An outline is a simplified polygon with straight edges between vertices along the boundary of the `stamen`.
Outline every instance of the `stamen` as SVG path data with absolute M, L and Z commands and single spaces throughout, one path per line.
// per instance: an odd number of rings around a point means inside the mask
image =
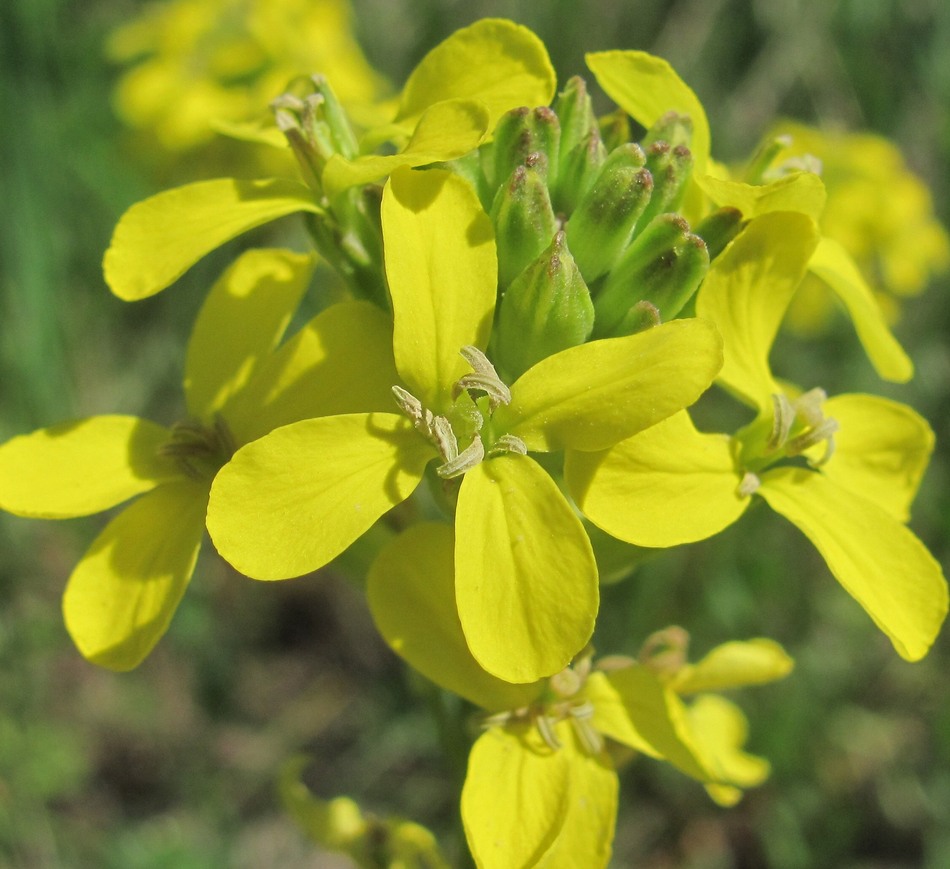
M 542 713 L 536 716 L 535 721 L 539 733 L 544 741 L 551 749 L 555 751 L 561 748 L 561 744 L 556 735 L 555 728 L 556 720 L 553 718 Z
M 823 420 L 814 427 L 788 442 L 786 448 L 788 455 L 799 455 L 811 447 L 821 442 L 830 440 L 839 427 L 837 421 L 831 417 Z M 826 456 L 821 462 L 827 461 L 830 456 Z
M 549 678 L 549 686 L 557 696 L 563 699 L 567 699 L 574 696 L 580 689 L 583 684 L 582 677 L 569 666 Z
M 586 753 L 592 756 L 600 755 L 604 747 L 604 741 L 602 736 L 596 729 L 588 717 L 577 717 L 572 709 L 570 721 L 576 734 L 580 741 L 582 746 Z M 594 709 L 591 706 L 591 715 Z
M 746 472 L 743 477 L 737 489 L 737 494 L 743 497 L 748 497 L 755 493 L 760 486 L 761 482 L 758 476 L 750 472 Z
M 796 410 L 784 394 L 773 394 L 771 398 L 773 403 L 773 422 L 772 429 L 767 442 L 767 449 L 776 450 L 785 444 L 795 419 Z
M 491 456 L 509 453 L 519 455 L 527 455 L 527 448 L 523 440 L 515 435 L 505 434 L 498 438 L 491 447 L 488 454 Z
M 431 435 L 444 461 L 448 463 L 455 461 L 459 456 L 458 443 L 450 422 L 443 416 L 434 416 L 430 427 Z
M 485 458 L 484 448 L 480 436 L 476 435 L 470 445 L 463 451 L 436 469 L 439 476 L 444 479 L 450 479 L 460 476 L 480 463 Z M 445 418 L 436 417 L 437 421 Z
M 827 398 L 827 394 L 821 387 L 816 387 L 798 397 L 794 403 L 794 408 L 809 427 L 814 427 L 819 425 L 824 421 L 823 405 Z
M 508 405 L 511 401 L 511 394 L 507 385 L 502 382 L 493 366 L 483 352 L 476 347 L 467 345 L 461 348 L 460 353 L 472 367 L 474 373 L 460 378 L 453 387 L 453 398 L 457 398 L 463 391 L 472 389 L 484 392 L 489 396 L 489 408 L 492 412 L 501 404 Z

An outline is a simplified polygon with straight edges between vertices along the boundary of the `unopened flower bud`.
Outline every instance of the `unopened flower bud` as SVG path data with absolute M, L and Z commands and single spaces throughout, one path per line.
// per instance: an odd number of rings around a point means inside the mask
M 679 313 L 698 287 L 708 268 L 709 258 L 704 241 L 691 232 L 686 221 L 678 215 L 668 214 L 655 220 L 637 237 L 611 272 L 595 300 L 596 319 L 595 330 L 598 337 L 616 336 L 629 334 L 654 324 L 657 315 L 663 321 L 671 319 Z M 641 301 L 650 302 L 649 306 L 639 305 Z
M 541 359 L 565 349 L 585 342 L 590 335 L 594 321 L 594 310 L 588 289 L 567 246 L 565 232 L 557 233 L 549 247 L 516 278 L 502 298 L 498 323 L 498 353 L 508 374 L 517 377 Z
M 618 109 L 613 112 L 600 118 L 599 123 L 602 139 L 606 148 L 609 153 L 623 145 L 631 142 L 632 137 L 629 117 L 622 109 Z
M 695 233 L 705 241 L 709 254 L 710 260 L 715 259 L 735 237 L 743 227 L 743 215 L 738 209 L 731 207 L 724 207 L 708 215 L 695 228 Z
M 617 148 L 608 156 L 599 175 L 572 215 L 567 227 L 568 238 L 575 258 L 586 281 L 591 282 L 611 268 L 629 242 L 638 221 L 650 201 L 653 185 L 650 173 L 643 168 L 645 157 L 638 145 L 630 143 Z
M 557 229 L 557 223 L 544 177 L 543 167 L 544 159 L 540 157 L 529 164 L 518 166 L 496 194 L 491 213 L 496 232 L 499 275 L 499 286 L 504 289 L 548 246 Z
M 646 149 L 658 142 L 665 142 L 672 148 L 680 146 L 692 148 L 693 124 L 689 116 L 670 111 L 661 116 L 648 130 L 641 141 L 642 148 Z
M 541 154 L 544 158 L 544 171 L 557 172 L 560 131 L 558 116 L 546 106 L 531 109 L 524 107 L 514 109 L 503 115 L 495 129 L 492 145 L 484 151 L 483 168 L 489 184 L 493 188 L 504 182 L 518 165 L 523 165 L 531 154 Z
M 654 188 L 650 202 L 640 218 L 636 234 L 642 231 L 656 215 L 675 212 L 679 207 L 691 175 L 693 163 L 692 155 L 686 145 L 672 145 L 665 141 L 656 141 L 646 148 L 646 167 L 653 177 Z

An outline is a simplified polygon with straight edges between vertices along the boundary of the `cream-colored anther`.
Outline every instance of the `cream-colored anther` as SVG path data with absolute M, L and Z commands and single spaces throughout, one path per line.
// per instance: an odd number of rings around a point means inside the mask
M 484 458 L 484 448 L 480 437 L 476 435 L 469 446 L 455 457 L 447 461 L 436 469 L 439 476 L 444 479 L 450 479 L 460 476 L 480 463 Z M 436 417 L 437 421 L 445 418 Z
M 465 390 L 476 390 L 484 392 L 488 395 L 490 411 L 494 411 L 498 406 L 510 404 L 511 394 L 507 385 L 502 382 L 493 366 L 481 350 L 473 346 L 468 345 L 460 349 L 461 354 L 473 368 L 473 373 L 462 377 L 453 385 L 453 398 L 457 398 Z
M 759 477 L 755 474 L 747 471 L 744 475 L 737 488 L 737 493 L 743 497 L 749 497 L 757 491 L 761 484 Z
M 448 419 L 443 416 L 433 416 L 431 428 L 433 437 L 440 454 L 445 463 L 449 463 L 457 460 L 459 453 L 457 439 Z
M 773 394 L 771 398 L 773 403 L 773 419 L 772 428 L 767 443 L 767 449 L 772 450 L 777 450 L 785 444 L 795 419 L 796 410 L 784 394 Z
M 572 707 L 570 721 L 586 753 L 593 756 L 599 755 L 604 747 L 604 741 L 602 736 L 596 729 L 591 720 L 593 713 L 593 706 L 588 703 L 584 705 L 590 707 L 590 714 L 579 715 Z
M 498 438 L 493 444 L 488 452 L 490 456 L 502 455 L 507 453 L 519 455 L 527 455 L 527 448 L 523 440 L 515 435 L 505 434 Z

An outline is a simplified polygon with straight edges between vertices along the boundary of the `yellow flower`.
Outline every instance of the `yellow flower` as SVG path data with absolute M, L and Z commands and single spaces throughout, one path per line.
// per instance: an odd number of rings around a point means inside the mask
M 708 538 L 737 520 L 757 496 L 797 526 L 820 551 L 833 575 L 862 606 L 906 660 L 923 658 L 934 640 L 947 613 L 947 586 L 940 566 L 905 523 L 934 443 L 929 425 L 911 409 L 896 402 L 870 395 L 845 395 L 828 398 L 820 388 L 801 394 L 775 380 L 767 360 L 777 331 L 796 286 L 814 257 L 815 229 L 803 215 L 779 212 L 758 217 L 714 263 L 697 299 L 697 314 L 716 323 L 724 338 L 724 364 L 717 382 L 757 411 L 755 420 L 732 437 L 698 432 L 685 411 L 601 454 L 571 452 L 564 471 L 570 490 L 585 515 L 610 535 L 641 546 L 664 547 Z
M 639 334 L 578 345 L 539 361 L 508 388 L 486 357 L 496 301 L 497 264 L 491 224 L 468 183 L 447 171 L 400 169 L 391 176 L 383 195 L 382 218 L 387 274 L 394 315 L 395 394 L 403 413 L 376 413 L 311 419 L 281 429 L 237 452 L 215 481 L 209 506 L 209 530 L 218 549 L 238 570 L 259 579 L 283 579 L 317 569 L 347 548 L 383 514 L 413 494 L 432 459 L 438 459 L 437 479 L 462 479 L 457 491 L 457 591 L 463 625 L 474 655 L 488 671 L 514 682 L 527 682 L 560 670 L 590 638 L 598 605 L 597 568 L 582 524 L 550 475 L 529 453 L 603 449 L 692 403 L 708 387 L 720 364 L 718 334 L 702 319 L 676 320 Z
M 0 446 L 0 508 L 18 515 L 54 519 L 91 515 L 141 496 L 108 523 L 73 570 L 62 601 L 67 628 L 82 654 L 99 665 L 122 671 L 138 666 L 165 632 L 192 575 L 203 535 L 208 494 L 214 476 L 235 449 L 277 426 L 318 413 L 344 412 L 388 403 L 393 371 L 390 351 L 391 327 L 385 316 L 366 302 L 345 302 L 327 309 L 278 349 L 279 342 L 312 274 L 314 258 L 279 250 L 255 250 L 242 255 L 213 286 L 197 320 L 188 346 L 184 386 L 189 421 L 169 428 L 131 416 L 98 416 L 66 423 L 15 438 Z
M 768 773 L 767 762 L 744 753 L 745 718 L 730 702 L 709 692 L 783 678 L 793 665 L 779 645 L 763 639 L 721 645 L 694 666 L 643 656 L 641 661 L 605 659 L 595 668 L 587 654 L 549 679 L 526 685 L 511 685 L 484 672 L 470 652 L 457 611 L 453 531 L 445 524 L 423 523 L 406 531 L 383 548 L 368 577 L 367 595 L 376 625 L 393 650 L 433 682 L 466 698 L 490 714 L 484 720 L 487 729 L 472 746 L 461 806 L 466 835 L 477 865 L 486 869 L 543 865 L 601 867 L 609 862 L 617 808 L 618 780 L 607 746 L 607 739 L 669 763 L 707 785 L 713 798 L 726 805 L 737 801 L 742 788 L 760 783 Z M 699 698 L 687 706 L 680 696 L 699 692 Z
M 216 122 L 249 122 L 296 76 L 318 71 L 331 79 L 339 96 L 363 122 L 380 123 L 371 119 L 380 111 L 373 106 L 387 89 L 381 77 L 369 66 L 354 38 L 349 5 L 345 0 L 172 0 L 147 5 L 136 19 L 117 28 L 110 36 L 107 50 L 115 60 L 132 65 L 117 84 L 115 99 L 118 112 L 130 126 L 148 132 L 162 150 L 179 152 L 207 143 L 216 133 Z

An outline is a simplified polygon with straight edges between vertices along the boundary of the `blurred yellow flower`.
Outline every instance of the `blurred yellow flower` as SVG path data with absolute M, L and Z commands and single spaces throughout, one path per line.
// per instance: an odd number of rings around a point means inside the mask
M 389 90 L 384 79 L 369 65 L 354 37 L 349 4 L 342 0 L 172 0 L 146 5 L 138 17 L 114 31 L 107 44 L 108 54 L 117 61 L 131 66 L 118 83 L 115 94 L 116 109 L 125 123 L 153 137 L 156 152 L 181 152 L 207 144 L 216 135 L 215 123 L 241 123 L 255 119 L 295 76 L 319 72 L 327 76 L 355 119 L 368 125 L 380 122 L 379 101 Z
M 873 134 L 825 131 L 785 121 L 774 129 L 768 139 L 786 135 L 790 140 L 766 177 L 804 168 L 809 161 L 820 172 L 827 191 L 827 201 L 820 223 L 823 235 L 838 242 L 849 253 L 877 295 L 883 309 L 892 321 L 898 317 L 900 298 L 922 293 L 933 275 L 950 267 L 950 240 L 945 229 L 935 217 L 931 195 L 925 183 L 908 168 L 899 149 L 887 139 Z M 801 331 L 814 331 L 825 323 L 833 307 L 828 292 L 810 282 L 805 282 L 789 312 L 789 324 Z

